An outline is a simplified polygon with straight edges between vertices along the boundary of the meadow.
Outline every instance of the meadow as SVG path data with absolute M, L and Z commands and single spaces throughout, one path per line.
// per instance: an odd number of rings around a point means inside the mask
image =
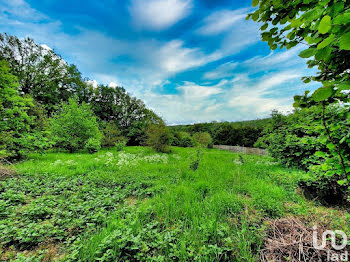
M 313 200 L 307 200 L 298 189 L 298 181 L 307 174 L 300 170 L 284 168 L 267 156 L 244 155 L 212 149 L 204 149 L 198 169 L 194 171 L 189 168 L 196 156 L 196 148 L 183 148 L 173 147 L 171 153 L 157 153 L 149 147 L 127 147 L 121 152 L 115 148 L 103 149 L 91 155 L 83 152 L 32 154 L 28 160 L 15 164 L 17 174 L 1 178 L 0 183 L 0 261 L 257 261 L 265 238 L 275 219 L 286 218 L 296 218 L 310 225 L 315 223 L 325 225 L 330 229 L 340 229 L 349 233 L 350 216 L 347 212 L 322 206 Z

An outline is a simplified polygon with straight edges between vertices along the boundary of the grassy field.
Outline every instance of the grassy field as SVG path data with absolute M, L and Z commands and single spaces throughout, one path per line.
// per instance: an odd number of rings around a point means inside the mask
M 350 215 L 339 210 L 319 206 L 316 202 L 307 200 L 298 192 L 297 183 L 304 173 L 300 171 L 282 168 L 270 158 L 265 156 L 242 155 L 212 149 L 204 151 L 199 167 L 195 172 L 189 168 L 196 154 L 195 148 L 174 148 L 170 154 L 159 154 L 146 147 L 129 147 L 120 153 L 113 149 L 105 149 L 92 155 L 83 153 L 52 153 L 32 155 L 29 160 L 16 164 L 18 175 L 2 179 L 0 185 L 0 261 L 7 261 L 158 261 L 257 261 L 260 247 L 273 219 L 284 217 L 296 217 L 310 223 L 323 223 L 331 229 L 341 229 L 349 233 Z

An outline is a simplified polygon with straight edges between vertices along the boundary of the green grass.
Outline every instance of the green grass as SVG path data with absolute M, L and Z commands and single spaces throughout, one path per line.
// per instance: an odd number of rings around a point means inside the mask
M 12 261 L 48 261 L 52 260 L 89 261 L 255 261 L 266 229 L 268 220 L 288 216 L 311 217 L 317 212 L 331 214 L 329 220 L 339 216 L 334 225 L 341 229 L 348 230 L 349 214 L 319 207 L 316 203 L 305 200 L 297 191 L 298 180 L 305 174 L 301 171 L 282 168 L 269 157 L 263 156 L 242 155 L 243 161 L 240 155 L 218 150 L 205 150 L 198 169 L 193 172 L 189 167 L 196 154 L 196 150 L 192 148 L 173 148 L 172 154 L 156 154 L 153 150 L 143 147 L 128 147 L 122 152 L 118 152 L 113 149 L 105 149 L 93 155 L 81 153 L 70 154 L 62 153 L 33 154 L 28 161 L 18 163 L 16 167 L 20 175 L 0 181 L 0 259 Z

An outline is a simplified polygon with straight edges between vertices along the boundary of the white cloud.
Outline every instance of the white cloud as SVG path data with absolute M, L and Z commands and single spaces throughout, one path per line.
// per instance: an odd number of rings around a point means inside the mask
M 155 30 L 162 30 L 167 28 L 173 25 L 188 15 L 192 8 L 192 1 L 190 0 L 131 0 L 131 5 L 129 8 L 130 13 L 137 27 Z
M 98 86 L 98 82 L 95 80 L 87 80 L 86 83 L 94 88 L 97 88 Z
M 118 87 L 118 84 L 114 82 L 110 82 L 108 85 L 109 87 L 114 88 Z
M 238 62 L 228 62 L 221 65 L 214 70 L 206 73 L 204 74 L 204 78 L 207 79 L 216 79 L 229 77 L 233 75 L 235 70 L 239 64 Z
M 207 55 L 201 52 L 199 48 L 187 48 L 183 46 L 183 42 L 179 40 L 174 40 L 167 43 L 161 47 L 156 57 L 159 59 L 159 65 L 161 69 L 169 73 L 175 73 L 183 71 L 192 68 L 204 65 L 208 63 L 216 60 L 221 57 L 219 53 L 215 53 Z
M 178 94 L 161 94 L 150 91 L 138 95 L 144 100 L 146 104 L 150 106 L 159 114 L 163 116 L 168 123 L 178 123 L 201 122 L 214 118 L 217 112 L 213 107 L 217 107 L 215 97 L 221 94 L 224 90 L 221 88 L 222 84 L 220 83 L 216 85 L 208 86 L 203 86 L 190 82 L 186 82 L 177 88 Z
M 5 17 L 9 17 L 8 16 L 7 14 L 11 14 L 11 16 L 15 16 L 17 19 L 21 19 L 33 21 L 37 22 L 43 20 L 47 19 L 47 16 L 30 7 L 30 5 L 23 0 L 1 0 L 2 4 L 0 4 L 0 14 Z M 21 22 L 17 21 L 14 23 L 21 24 Z
M 206 17 L 204 21 L 204 25 L 200 28 L 199 28 L 198 32 L 203 35 L 213 35 L 218 34 L 231 29 L 234 24 L 245 19 L 247 12 L 250 9 L 243 8 L 245 9 L 231 10 L 223 10 L 217 11 Z
M 228 106 L 238 108 L 243 111 L 247 111 L 251 114 L 259 116 L 265 115 L 275 109 L 286 112 L 292 109 L 291 105 L 292 98 L 288 96 L 286 97 L 276 97 L 274 88 L 279 87 L 283 84 L 286 89 L 288 86 L 287 82 L 295 84 L 295 80 L 300 80 L 300 73 L 293 71 L 285 71 L 266 75 L 261 81 L 261 82 L 255 85 L 252 80 L 238 82 L 231 90 L 230 95 L 229 93 L 230 98 L 228 102 Z
M 167 89 L 162 87 L 172 84 L 167 79 L 183 71 L 197 68 L 239 52 L 260 40 L 257 24 L 240 18 L 232 19 L 228 16 L 218 24 L 217 32 L 224 33 L 223 42 L 217 42 L 217 50 L 208 54 L 200 48 L 189 46 L 181 39 L 174 39 L 167 42 L 148 38 L 133 40 L 117 39 L 102 32 L 76 27 L 74 35 L 64 34 L 61 22 L 56 20 L 51 20 L 42 15 L 21 0 L 10 1 L 6 0 L 7 6 L 0 0 L 0 22 L 2 31 L 10 32 L 21 37 L 29 36 L 63 54 L 66 60 L 77 64 L 81 71 L 91 77 L 90 84 L 95 86 L 99 83 L 125 86 L 132 94 L 145 101 L 147 105 L 163 116 L 170 123 L 188 123 L 218 120 L 244 120 L 267 116 L 272 108 L 289 110 L 294 90 L 298 93 L 302 93 L 300 75 L 305 75 L 305 61 L 300 62 L 292 58 L 296 55 L 294 49 L 281 53 L 272 53 L 264 57 L 256 57 L 244 62 L 231 61 L 204 75 L 209 83 L 186 82 L 176 88 L 177 93 L 165 94 Z M 157 1 L 153 0 L 140 2 L 136 0 L 132 4 L 139 2 L 144 5 L 167 2 L 176 3 L 188 3 L 182 15 L 165 12 L 159 17 L 153 18 L 159 22 L 143 22 L 145 27 L 160 30 L 170 26 L 187 15 L 192 5 L 190 1 Z M 25 17 L 18 17 L 5 14 L 19 11 L 14 9 L 15 4 L 19 4 Z M 115 62 L 120 57 L 130 59 L 132 65 Z M 34 13 L 46 21 L 40 22 L 36 19 L 30 20 L 30 14 Z M 227 78 L 218 84 L 214 84 L 208 80 Z M 214 34 L 214 28 L 207 27 L 208 31 Z M 164 17 L 168 15 L 172 17 L 182 17 L 178 19 Z M 290 66 L 293 70 L 287 71 Z M 243 71 L 247 74 L 238 74 Z M 254 74 L 259 73 L 259 78 Z

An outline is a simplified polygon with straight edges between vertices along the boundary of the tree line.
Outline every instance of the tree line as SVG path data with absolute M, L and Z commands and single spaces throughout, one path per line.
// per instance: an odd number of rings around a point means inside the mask
M 169 126 L 173 137 L 173 145 L 175 146 L 180 145 L 191 146 L 192 144 L 190 140 L 190 137 L 199 132 L 206 132 L 211 136 L 212 140 L 212 144 L 230 145 L 237 146 L 253 147 L 256 142 L 261 135 L 265 126 L 269 123 L 270 119 L 266 118 L 267 119 L 262 119 L 246 121 L 236 122 L 221 122 L 203 123 L 199 123 L 191 125 L 183 125 Z
M 111 87 L 104 85 L 99 85 L 95 88 L 87 82 L 88 78 L 83 78 L 76 66 L 65 61 L 51 49 L 39 45 L 32 39 L 26 38 L 21 41 L 18 37 L 0 33 L 0 158 L 4 160 L 17 160 L 22 158 L 32 151 L 43 150 L 56 146 L 72 152 L 84 148 L 90 148 L 93 152 L 101 146 L 113 146 L 117 143 L 127 143 L 131 145 L 139 145 L 147 143 L 146 130 L 153 124 L 160 124 L 164 121 L 152 111 L 146 107 L 142 101 L 129 95 L 123 87 Z

